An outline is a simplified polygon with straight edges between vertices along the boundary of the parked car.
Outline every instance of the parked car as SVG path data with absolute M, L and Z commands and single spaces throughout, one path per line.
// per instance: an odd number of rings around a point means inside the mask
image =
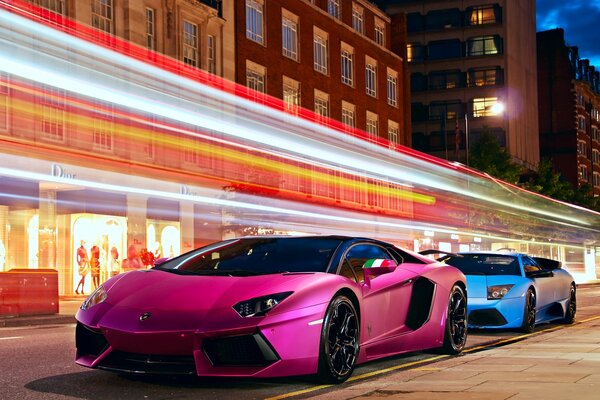
M 347 380 L 357 364 L 400 353 L 438 347 L 450 354 L 460 354 L 467 339 L 465 277 L 458 269 L 378 240 L 338 236 L 283 237 L 267 236 L 240 238 L 218 242 L 171 259 L 149 270 L 128 272 L 111 278 L 88 297 L 76 315 L 76 362 L 83 366 L 127 373 L 186 374 L 205 376 L 268 377 L 315 374 L 323 381 L 337 383 Z
M 572 276 L 561 268 L 561 263 L 554 260 L 530 256 L 516 252 L 483 252 L 445 253 L 439 260 L 456 267 L 466 275 L 468 299 L 468 325 L 472 328 L 517 328 L 525 332 L 533 332 L 536 324 L 558 320 L 567 323 L 574 323 L 576 311 L 576 285 Z M 429 251 L 428 253 L 444 253 L 437 251 Z

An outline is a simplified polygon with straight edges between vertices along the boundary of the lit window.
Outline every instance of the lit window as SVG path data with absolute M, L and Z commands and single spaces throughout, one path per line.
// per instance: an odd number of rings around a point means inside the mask
M 474 38 L 468 40 L 467 45 L 467 56 L 474 56 L 485 55 L 500 54 L 502 51 L 502 42 L 499 37 L 491 36 L 483 36 Z
M 391 120 L 388 120 L 388 139 L 390 143 L 390 147 L 393 148 L 398 145 L 399 131 L 399 125 L 398 123 Z
M 355 107 L 353 104 L 343 101 L 342 102 L 342 123 L 347 126 L 353 128 L 355 127 Z
M 586 165 L 580 165 L 578 169 L 579 175 L 579 180 L 581 181 L 585 181 L 587 182 L 589 177 L 588 176 L 588 169 Z
M 472 9 L 470 18 L 469 20 L 471 25 L 480 25 L 493 23 L 497 22 L 494 6 L 477 6 Z
M 112 0 L 92 0 L 92 25 L 93 27 L 108 33 L 112 33 L 113 25 L 113 4 Z
M 184 63 L 194 67 L 199 67 L 198 58 L 198 29 L 197 25 L 188 21 L 184 21 L 183 28 L 183 61 Z
M 329 117 L 329 96 L 328 94 L 315 89 L 314 111 L 318 116 L 323 117 Z
M 300 83 L 293 79 L 283 76 L 283 99 L 285 103 L 287 110 L 296 113 L 298 112 L 298 108 L 300 105 Z
M 283 55 L 290 58 L 294 60 L 298 60 L 298 17 L 290 13 L 283 10 L 282 23 L 282 49 Z
M 353 4 L 352 11 L 352 26 L 357 32 L 362 33 L 363 33 L 364 29 L 363 24 L 363 8 L 355 4 Z
M 353 86 L 354 66 L 354 48 L 342 42 L 341 47 L 341 79 L 342 83 Z
M 265 81 L 266 71 L 265 67 L 247 60 L 246 65 L 246 86 L 255 91 L 261 93 L 265 93 Z
M 382 46 L 385 46 L 385 22 L 377 18 L 375 20 L 375 33 L 374 38 L 376 43 Z
M 264 17 L 263 19 L 264 11 L 264 4 L 262 0 L 246 0 L 246 37 L 251 40 L 264 45 Z
M 216 37 L 212 35 L 207 35 L 207 60 L 208 64 L 207 67 L 209 73 L 213 74 L 217 74 L 216 61 Z
M 335 18 L 340 19 L 341 15 L 340 1 L 338 0 L 328 0 L 328 13 Z
M 500 104 L 497 97 L 489 97 L 487 98 L 477 98 L 473 99 L 473 117 L 479 117 L 494 116 L 499 115 L 498 108 L 497 106 Z
M 366 94 L 370 96 L 376 97 L 376 87 L 377 79 L 376 75 L 377 65 L 376 61 L 368 57 L 367 56 L 365 69 L 366 75 L 365 80 Z
M 587 154 L 587 144 L 585 141 L 581 140 L 579 140 L 578 143 L 578 154 L 585 157 Z
M 378 136 L 378 115 L 369 111 L 367 111 L 366 122 L 366 129 L 367 133 L 373 136 Z
M 315 27 L 314 30 L 314 69 L 319 72 L 326 74 L 328 73 L 328 34 Z
M 155 13 L 154 9 L 147 7 L 146 10 L 146 28 L 147 48 L 151 50 L 156 50 L 156 43 L 155 20 Z
M 593 177 L 593 185 L 596 187 L 600 186 L 600 173 L 594 172 Z
M 393 106 L 397 106 L 398 102 L 397 95 L 397 80 L 398 82 L 397 72 L 388 68 L 387 77 L 387 100 L 389 104 Z
M 32 1 L 32 3 L 40 7 L 58 14 L 64 15 L 65 11 L 65 0 L 36 0 Z
M 498 83 L 498 69 L 483 69 L 481 70 L 470 70 L 467 74 L 467 85 L 470 87 L 492 86 Z
M 581 130 L 585 130 L 586 124 L 585 117 L 581 116 L 579 116 L 578 119 L 578 128 Z

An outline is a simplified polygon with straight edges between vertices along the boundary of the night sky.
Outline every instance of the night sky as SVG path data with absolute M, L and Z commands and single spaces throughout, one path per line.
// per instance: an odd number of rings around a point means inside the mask
M 600 67 L 600 0 L 537 0 L 537 31 L 559 28 L 563 28 L 565 32 L 565 39 L 568 45 L 579 47 L 579 58 L 589 58 L 593 66 Z

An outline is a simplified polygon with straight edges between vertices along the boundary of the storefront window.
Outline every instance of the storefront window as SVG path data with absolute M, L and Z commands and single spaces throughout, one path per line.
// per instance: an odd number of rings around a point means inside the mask
M 30 218 L 28 225 L 28 268 L 38 268 L 39 242 L 39 217 L 37 213 Z
M 180 255 L 181 247 L 181 243 L 180 226 L 179 222 L 154 220 L 149 220 L 147 224 L 147 250 L 153 254 L 154 259 L 169 258 Z

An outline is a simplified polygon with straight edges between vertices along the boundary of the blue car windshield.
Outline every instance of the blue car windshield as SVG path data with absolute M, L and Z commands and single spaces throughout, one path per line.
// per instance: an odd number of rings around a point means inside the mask
M 343 240 L 338 238 L 326 237 L 290 237 L 262 238 L 250 238 L 234 239 L 213 244 L 188 253 L 160 264 L 154 269 L 183 274 L 206 275 L 226 275 L 245 276 L 286 272 L 326 272 L 335 251 Z
M 443 260 L 447 264 L 451 265 L 459 269 L 466 275 L 521 275 L 521 273 L 517 257 L 505 255 L 477 254 L 463 254 L 459 256 L 451 256 Z

